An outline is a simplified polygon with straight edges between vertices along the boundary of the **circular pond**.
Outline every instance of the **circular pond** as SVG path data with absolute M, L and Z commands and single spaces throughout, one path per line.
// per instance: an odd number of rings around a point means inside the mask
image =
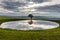
M 21 21 L 15 21 L 5 22 L 0 25 L 0 28 L 7 28 L 19 30 L 42 30 L 55 28 L 59 27 L 59 24 L 55 22 L 48 21 L 38 20 L 33 20 L 33 24 L 30 25 L 28 22 L 31 20 L 25 20 Z

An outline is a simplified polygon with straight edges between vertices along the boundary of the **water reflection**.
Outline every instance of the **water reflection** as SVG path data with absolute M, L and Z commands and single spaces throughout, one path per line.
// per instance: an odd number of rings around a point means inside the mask
M 42 30 L 55 28 L 59 26 L 59 24 L 54 22 L 47 21 L 39 20 L 33 20 L 33 24 L 32 25 L 28 24 L 28 21 L 30 20 L 27 20 L 23 21 L 18 21 L 6 22 L 1 24 L 0 28 L 7 28 L 20 30 Z

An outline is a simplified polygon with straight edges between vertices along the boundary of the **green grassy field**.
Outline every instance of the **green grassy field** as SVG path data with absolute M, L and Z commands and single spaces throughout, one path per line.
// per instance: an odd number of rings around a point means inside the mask
M 46 30 L 30 30 L 26 31 L 16 30 L 8 29 L 4 29 L 0 28 L 0 40 L 60 40 L 60 27 L 58 28 Z M 15 20 L 15 21 L 19 19 L 15 19 L 5 18 L 0 18 L 0 24 L 7 21 L 11 21 Z M 54 21 L 60 24 L 60 20 L 56 20 L 58 21 Z

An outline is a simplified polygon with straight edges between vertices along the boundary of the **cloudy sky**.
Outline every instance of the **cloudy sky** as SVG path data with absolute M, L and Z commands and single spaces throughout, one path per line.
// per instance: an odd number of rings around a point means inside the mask
M 59 18 L 60 16 L 60 0 L 0 0 L 0 15 L 22 15 L 31 14 L 36 15 L 40 15 L 40 14 L 49 16 L 50 14 L 50 16 L 54 15 L 54 16 L 58 15 Z

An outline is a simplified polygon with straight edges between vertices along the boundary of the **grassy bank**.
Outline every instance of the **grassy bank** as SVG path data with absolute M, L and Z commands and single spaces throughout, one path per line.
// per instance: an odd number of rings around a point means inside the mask
M 21 20 L 25 20 L 23 19 L 18 19 L 8 18 L 0 17 L 0 24 L 4 22 L 12 21 Z
M 46 30 L 34 30 L 36 31 L 32 30 L 26 31 L 17 30 L 5 29 L 0 28 L 0 40 L 60 40 L 60 27 L 58 28 Z M 11 21 L 15 20 L 15 21 L 19 19 L 15 19 L 5 18 L 0 18 L 0 25 L 2 22 Z M 60 20 L 56 20 L 58 21 L 54 21 L 60 24 Z

